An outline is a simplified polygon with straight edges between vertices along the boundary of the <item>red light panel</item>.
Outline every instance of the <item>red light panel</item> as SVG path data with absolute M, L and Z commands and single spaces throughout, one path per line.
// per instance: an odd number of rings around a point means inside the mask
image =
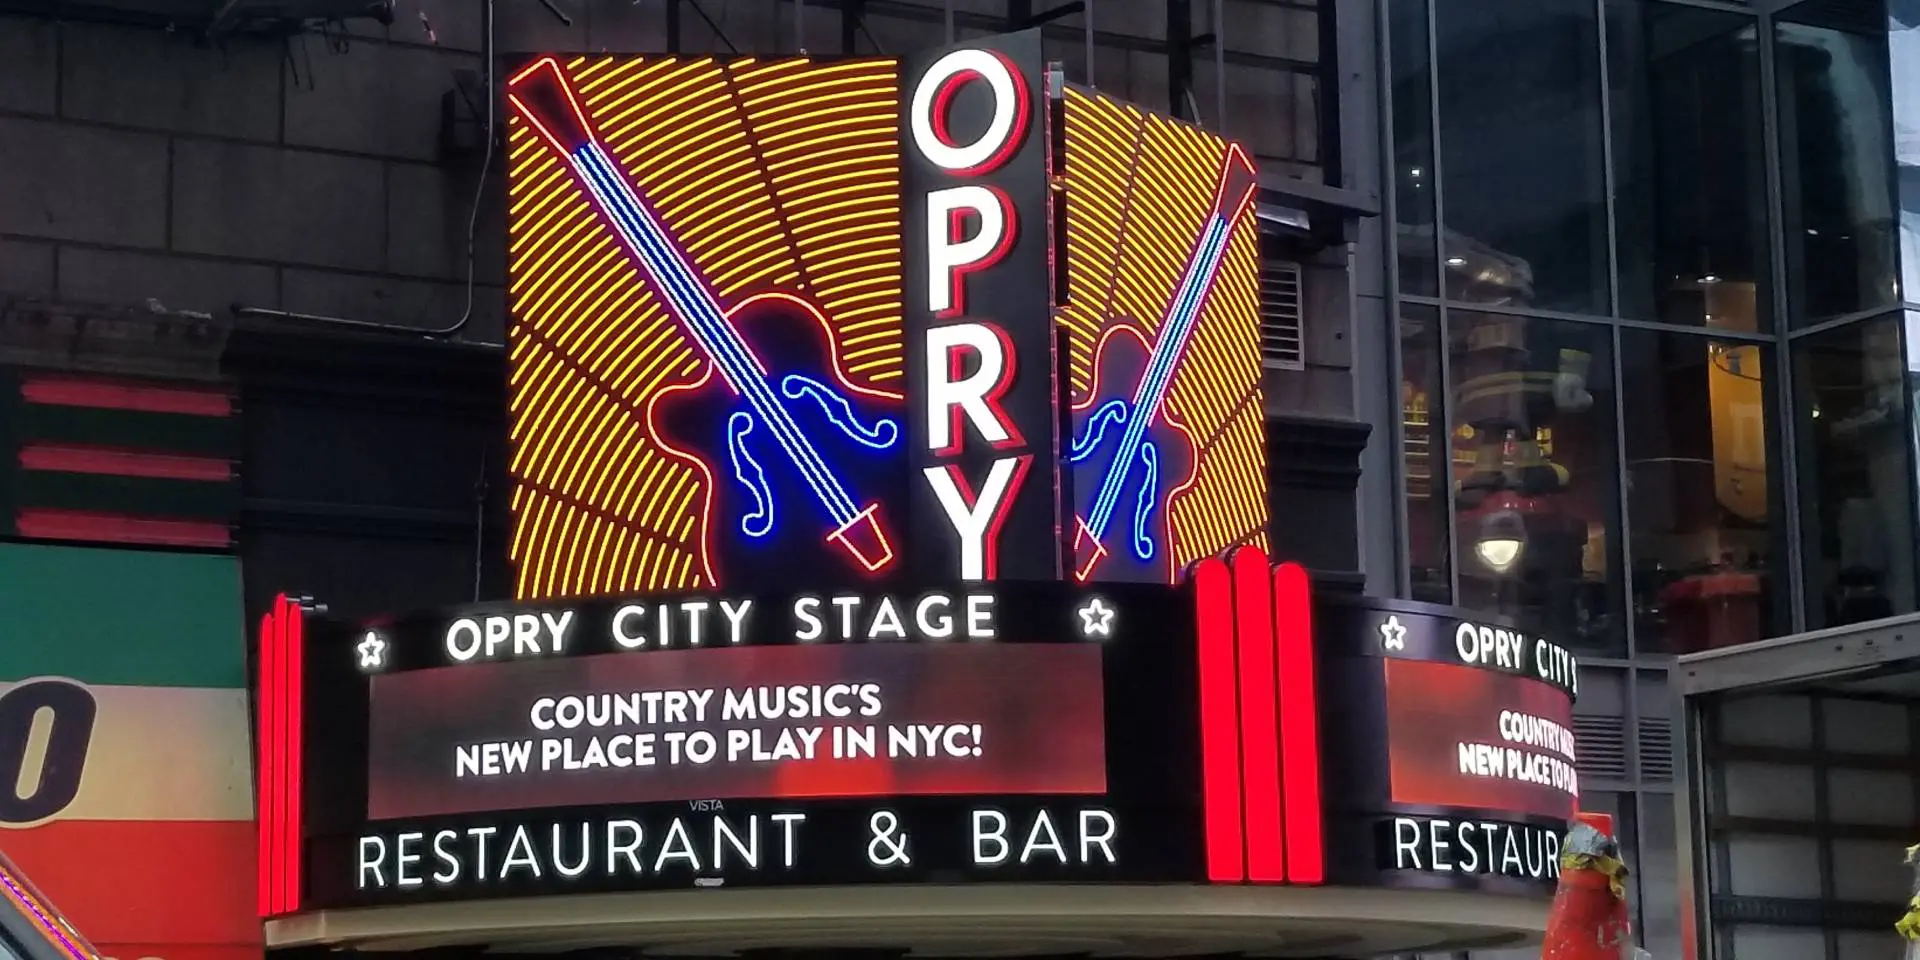
M 1322 806 L 1321 753 L 1318 732 L 1317 668 L 1313 635 L 1311 589 L 1306 569 L 1296 563 L 1282 563 L 1273 572 L 1274 625 L 1278 651 L 1279 717 L 1288 881 L 1299 884 L 1317 884 L 1325 881 L 1324 823 Z
M 276 598 L 270 612 L 263 618 L 259 643 L 256 732 L 257 766 L 258 906 L 261 917 L 267 918 L 297 911 L 301 900 L 302 820 L 302 705 L 304 641 L 303 613 L 299 604 L 282 595 Z
M 1209 879 L 1214 882 L 1319 884 L 1325 881 L 1325 846 L 1310 589 L 1305 569 L 1290 563 L 1273 568 L 1262 549 L 1246 547 L 1234 551 L 1230 562 L 1218 557 L 1202 560 L 1192 572 L 1198 642 L 1205 837 Z
M 1277 689 L 1272 679 L 1277 671 L 1270 591 L 1271 569 L 1264 552 L 1249 547 L 1235 551 L 1231 561 L 1240 693 L 1240 721 L 1249 881 L 1275 883 L 1285 880 L 1281 794 L 1280 722 L 1276 703 Z

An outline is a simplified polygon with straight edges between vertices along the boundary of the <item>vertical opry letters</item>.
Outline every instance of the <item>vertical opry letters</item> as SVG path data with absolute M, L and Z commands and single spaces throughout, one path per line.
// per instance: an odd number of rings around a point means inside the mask
M 1047 298 L 1033 293 L 1047 289 L 1045 142 L 1033 113 L 1040 103 L 1038 36 L 1018 35 L 993 50 L 965 47 L 940 52 L 908 71 L 903 130 L 906 146 L 909 371 L 915 400 L 915 517 L 937 532 L 919 551 L 920 566 L 927 574 L 973 580 L 1054 578 L 1061 556 L 1055 417 L 1055 340 Z

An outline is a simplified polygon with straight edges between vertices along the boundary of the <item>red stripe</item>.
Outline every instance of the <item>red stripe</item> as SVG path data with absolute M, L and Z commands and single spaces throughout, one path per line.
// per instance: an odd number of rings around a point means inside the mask
M 1239 756 L 1231 580 L 1224 560 L 1210 557 L 1196 566 L 1193 577 L 1196 611 L 1206 845 L 1209 879 L 1214 882 L 1239 882 L 1244 879 L 1244 868 Z
M 1245 804 L 1245 828 L 1249 880 L 1256 882 L 1284 882 L 1285 870 L 1276 694 L 1271 567 L 1263 551 L 1243 546 L 1232 557 L 1234 620 L 1238 654 L 1238 684 L 1240 699 L 1241 765 Z
M 257 958 L 261 924 L 250 910 L 243 879 L 255 860 L 252 824 L 242 821 L 66 820 L 0 833 L 8 855 L 80 933 L 107 954 L 129 960 L 142 956 L 174 957 L 174 948 L 181 945 L 253 945 Z M 123 943 L 167 945 L 150 954 L 111 954 L 111 945 Z
M 34 443 L 20 448 L 19 465 L 27 470 L 97 474 L 132 477 L 224 482 L 233 478 L 233 462 L 226 459 L 149 453 L 96 446 Z
M 128 381 L 100 380 L 48 375 L 27 377 L 21 384 L 21 395 L 28 403 L 217 417 L 227 417 L 233 414 L 232 398 L 223 391 L 201 387 L 160 386 Z
M 17 511 L 15 524 L 18 535 L 31 538 L 109 542 L 223 549 L 231 546 L 231 532 L 227 525 L 207 522 L 168 520 L 109 513 L 45 508 L 28 508 Z
M 287 775 L 284 779 L 284 808 L 282 839 L 285 866 L 281 875 L 284 897 L 282 905 L 285 912 L 298 911 L 302 901 L 301 881 L 303 817 L 303 792 L 304 626 L 303 613 L 297 602 L 287 601 L 287 644 L 284 653 L 284 673 L 286 677 L 286 733 L 283 745 Z
M 277 851 L 274 841 L 276 820 L 274 804 L 278 794 L 277 753 L 274 748 L 273 718 L 277 715 L 277 678 L 278 637 L 281 597 L 276 597 L 272 608 L 262 619 L 258 651 L 258 701 L 255 727 L 258 789 L 256 822 L 258 855 L 257 870 L 257 910 L 262 919 L 274 915 L 271 879 L 276 865 Z
M 1273 573 L 1274 619 L 1278 642 L 1281 750 L 1284 793 L 1288 880 L 1296 884 L 1319 884 L 1325 881 L 1325 845 L 1322 803 L 1320 745 L 1318 735 L 1317 669 L 1312 619 L 1311 586 L 1305 569 L 1297 563 L 1283 563 Z

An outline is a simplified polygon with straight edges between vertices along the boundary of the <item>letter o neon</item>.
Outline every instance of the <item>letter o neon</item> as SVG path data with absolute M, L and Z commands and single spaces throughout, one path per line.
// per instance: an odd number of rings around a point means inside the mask
M 448 653 L 454 660 L 463 662 L 470 660 L 480 652 L 483 641 L 479 626 L 471 619 L 461 618 L 449 625 L 445 638 L 445 645 Z M 461 645 L 459 637 L 463 634 L 471 635 L 471 646 Z
M 982 174 L 1000 165 L 1020 143 L 1028 123 L 1030 109 L 1026 87 L 1007 59 L 994 52 L 981 49 L 960 49 L 942 56 L 919 78 L 910 102 L 909 129 L 916 149 L 932 164 L 958 175 Z M 944 119 L 951 98 L 963 85 L 975 79 L 985 81 L 994 99 L 993 115 L 986 130 L 971 144 L 955 145 L 948 140 Z

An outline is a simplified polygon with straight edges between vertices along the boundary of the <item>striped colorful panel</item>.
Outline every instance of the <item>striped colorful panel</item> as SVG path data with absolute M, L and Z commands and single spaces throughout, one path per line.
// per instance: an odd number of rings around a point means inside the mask
M 889 60 L 822 61 L 594 56 L 569 60 L 562 66 L 613 158 L 725 305 L 766 293 L 803 293 L 832 318 L 831 339 L 856 388 L 896 392 L 904 375 L 897 65 Z M 515 594 L 523 600 L 711 586 L 711 536 L 703 507 L 712 484 L 698 466 L 660 442 L 648 412 L 652 402 L 707 375 L 706 364 L 566 167 L 516 110 L 508 119 L 511 468 Z
M 229 556 L 0 543 L 0 613 L 17 639 L 0 645 L 0 756 L 23 757 L 20 772 L 9 781 L 0 770 L 0 846 L 87 938 L 112 960 L 258 960 L 262 936 L 249 889 L 256 863 L 250 722 L 238 562 Z
M 231 545 L 230 527 L 238 514 L 240 495 L 235 466 L 239 451 L 238 423 L 231 397 L 222 389 L 201 384 L 163 384 L 58 373 L 12 372 L 0 382 L 0 488 L 0 514 L 10 515 L 13 534 L 27 538 L 225 549 Z
M 1199 129 L 1105 96 L 1070 88 L 1065 98 L 1065 149 L 1067 300 L 1056 316 L 1068 339 L 1069 386 L 1076 403 L 1086 400 L 1094 383 L 1093 361 L 1100 341 L 1115 325 L 1137 323 L 1157 335 L 1181 284 L 1193 246 L 1213 202 L 1223 161 L 1234 144 Z M 1267 541 L 1265 418 L 1259 345 L 1258 230 L 1253 216 L 1244 213 L 1231 229 L 1223 261 L 1168 388 L 1164 409 L 1190 432 L 1198 459 L 1190 484 L 1169 495 L 1167 512 L 1175 571 L 1241 544 L 1265 548 Z

